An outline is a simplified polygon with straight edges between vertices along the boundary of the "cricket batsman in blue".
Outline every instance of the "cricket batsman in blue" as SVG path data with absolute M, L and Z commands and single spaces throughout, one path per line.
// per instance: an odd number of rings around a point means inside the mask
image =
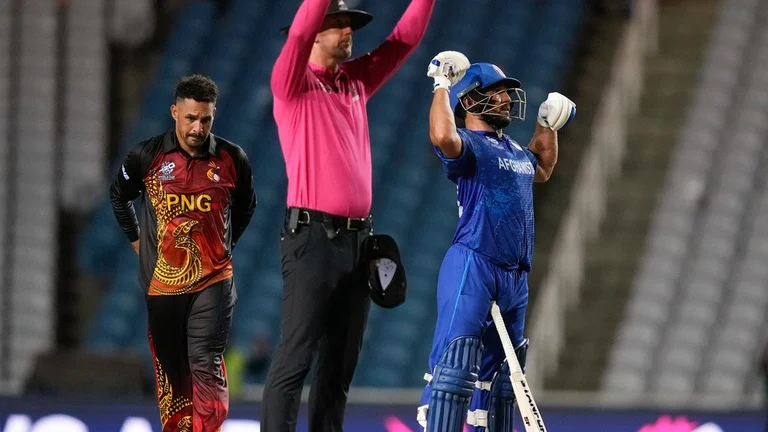
M 434 79 L 434 94 L 430 112 L 430 138 L 448 179 L 457 185 L 459 221 L 452 245 L 446 253 L 439 274 L 437 292 L 438 313 L 425 388 L 417 414 L 419 422 L 427 432 L 462 432 L 465 421 L 473 432 L 512 432 L 515 398 L 510 379 L 510 372 L 498 334 L 490 318 L 491 301 L 495 301 L 499 306 L 520 363 L 524 369 L 528 342 L 524 335 L 524 325 L 528 299 L 528 275 L 530 271 L 534 236 L 533 183 L 548 181 L 557 162 L 558 150 L 557 131 L 574 118 L 575 103 L 559 93 L 550 93 L 539 109 L 536 129 L 528 147 L 523 147 L 502 132 L 514 120 L 525 120 L 526 96 L 518 79 L 507 77 L 498 66 L 488 63 L 471 64 L 463 54 L 451 50 L 438 54 L 430 63 L 427 75 Z

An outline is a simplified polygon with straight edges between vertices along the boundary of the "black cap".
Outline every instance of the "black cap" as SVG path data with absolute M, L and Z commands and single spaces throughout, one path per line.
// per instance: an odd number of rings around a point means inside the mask
M 405 269 L 401 261 L 398 245 L 392 237 L 385 235 L 372 235 L 364 240 L 362 247 L 364 262 L 367 273 L 371 299 L 376 304 L 384 308 L 394 308 L 404 303 L 406 297 L 407 285 Z
M 351 27 L 353 31 L 357 30 L 370 23 L 373 17 L 370 13 L 361 10 L 353 9 L 349 9 L 344 1 L 345 0 L 331 0 L 326 16 L 326 17 L 336 15 L 345 14 L 349 16 L 351 20 Z M 290 25 L 282 28 L 281 32 L 287 36 L 290 26 Z

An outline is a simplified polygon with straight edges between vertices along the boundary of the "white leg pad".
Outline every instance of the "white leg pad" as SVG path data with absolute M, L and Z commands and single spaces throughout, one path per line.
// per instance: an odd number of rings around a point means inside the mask
M 467 420 L 467 424 L 471 426 L 488 428 L 488 410 L 476 410 L 474 411 L 468 411 Z
M 422 427 L 426 429 L 427 425 L 427 417 L 428 405 L 422 405 L 417 408 L 417 421 Z

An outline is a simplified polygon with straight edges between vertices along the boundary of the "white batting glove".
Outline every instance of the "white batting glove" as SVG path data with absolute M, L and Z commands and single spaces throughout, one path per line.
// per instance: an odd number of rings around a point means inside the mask
M 548 98 L 540 106 L 537 119 L 539 124 L 552 130 L 557 131 L 565 126 L 575 117 L 576 111 L 575 103 L 561 94 L 556 92 L 548 93 Z
M 468 58 L 463 54 L 456 51 L 442 51 L 433 58 L 428 67 L 427 76 L 434 79 L 433 92 L 442 87 L 450 92 L 450 88 L 463 78 L 466 71 L 470 66 Z

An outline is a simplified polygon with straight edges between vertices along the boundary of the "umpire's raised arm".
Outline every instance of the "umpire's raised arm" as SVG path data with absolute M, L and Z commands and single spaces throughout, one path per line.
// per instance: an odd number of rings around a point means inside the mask
M 420 43 L 425 35 L 434 7 L 435 0 L 412 0 L 412 1 L 392 32 L 385 41 L 369 54 L 359 57 L 349 62 L 348 66 L 351 74 L 360 78 L 366 88 L 369 97 L 375 93 L 400 67 Z
M 271 82 L 271 87 L 275 97 L 288 101 L 299 93 L 305 77 L 310 56 L 315 39 L 322 26 L 325 15 L 331 0 L 305 0 L 300 6 L 288 31 L 287 40 L 273 67 Z

